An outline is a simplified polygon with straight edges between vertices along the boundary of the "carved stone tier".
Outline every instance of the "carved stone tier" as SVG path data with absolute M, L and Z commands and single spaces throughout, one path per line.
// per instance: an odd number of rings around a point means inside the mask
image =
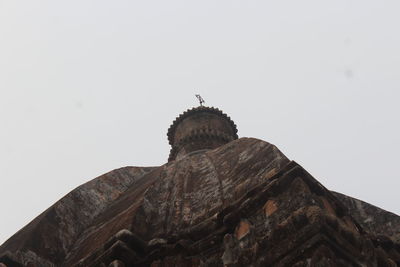
M 217 108 L 200 106 L 189 110 L 188 110 L 176 118 L 168 130 L 168 138 L 169 142 L 172 147 L 170 153 L 168 161 L 178 159 L 189 153 L 200 150 L 207 149 L 213 149 L 218 147 L 238 138 L 236 125 L 227 115 Z

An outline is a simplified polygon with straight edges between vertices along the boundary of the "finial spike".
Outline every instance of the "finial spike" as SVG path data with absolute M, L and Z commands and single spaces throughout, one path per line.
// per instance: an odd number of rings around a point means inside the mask
M 204 99 L 199 95 L 201 94 L 195 94 L 196 98 L 199 100 L 200 104 L 200 106 L 203 106 L 203 103 L 205 103 Z

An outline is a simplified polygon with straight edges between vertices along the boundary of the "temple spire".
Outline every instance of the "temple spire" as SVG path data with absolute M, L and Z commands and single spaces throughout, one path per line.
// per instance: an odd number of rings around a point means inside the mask
M 167 136 L 171 147 L 170 155 L 168 161 L 179 159 L 188 154 L 195 151 L 216 148 L 238 138 L 236 126 L 230 117 L 217 108 L 202 106 L 204 100 L 200 97 L 199 99 L 201 106 L 187 110 L 176 118 L 168 130 Z

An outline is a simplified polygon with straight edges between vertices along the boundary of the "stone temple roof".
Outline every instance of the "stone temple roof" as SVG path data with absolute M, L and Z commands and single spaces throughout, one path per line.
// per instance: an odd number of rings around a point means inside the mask
M 297 163 L 289 159 L 275 146 L 267 142 L 252 138 L 240 138 L 211 149 L 203 149 L 185 154 L 159 167 L 126 167 L 114 170 L 77 187 L 45 211 L 3 244 L 0 248 L 0 266 L 204 266 L 396 266 L 400 264 L 400 217 L 358 200 L 328 190 Z

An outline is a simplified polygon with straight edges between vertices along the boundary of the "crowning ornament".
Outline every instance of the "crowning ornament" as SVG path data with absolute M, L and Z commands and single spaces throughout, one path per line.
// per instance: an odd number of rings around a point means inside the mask
M 199 100 L 200 104 L 200 106 L 203 106 L 203 103 L 205 103 L 204 99 L 199 95 L 201 94 L 197 94 L 195 95 L 198 100 Z

